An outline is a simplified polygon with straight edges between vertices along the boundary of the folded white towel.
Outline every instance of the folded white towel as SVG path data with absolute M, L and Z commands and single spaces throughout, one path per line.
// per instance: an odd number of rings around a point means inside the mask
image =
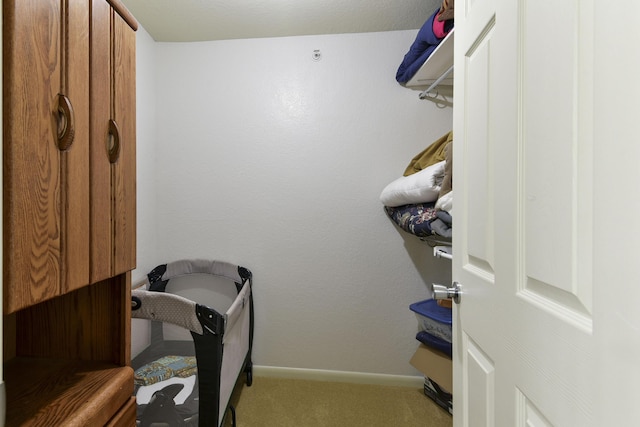
M 388 184 L 382 192 L 380 196 L 380 200 L 385 206 L 394 207 L 412 204 L 432 202 L 436 201 L 438 197 L 445 171 L 445 161 L 441 161 L 409 176 L 403 176 Z

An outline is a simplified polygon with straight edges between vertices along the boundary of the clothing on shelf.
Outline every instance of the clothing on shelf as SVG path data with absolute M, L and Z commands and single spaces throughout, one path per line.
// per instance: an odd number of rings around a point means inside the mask
M 435 236 L 443 237 L 448 241 L 452 236 L 452 210 L 453 202 L 452 179 L 452 154 L 453 132 L 448 132 L 430 145 L 412 159 L 407 167 L 403 176 L 393 181 L 384 188 L 381 194 L 380 199 L 389 218 L 404 231 L 422 238 L 427 238 Z
M 436 163 L 446 160 L 446 147 L 453 139 L 453 132 L 450 131 L 432 143 L 424 150 L 415 156 L 411 161 L 405 170 L 404 175 L 405 177 L 418 172 Z
M 417 36 L 404 57 L 396 73 L 396 79 L 399 84 L 407 83 L 416 73 L 437 47 L 440 43 L 453 27 L 453 19 L 439 21 L 437 18 L 441 15 L 441 8 L 438 8 L 426 21 L 418 32 Z M 445 9 L 442 13 L 447 13 L 445 16 L 449 16 L 447 12 L 450 9 Z
M 443 21 L 450 20 L 454 19 L 454 0 L 443 0 L 437 19 L 439 21 Z

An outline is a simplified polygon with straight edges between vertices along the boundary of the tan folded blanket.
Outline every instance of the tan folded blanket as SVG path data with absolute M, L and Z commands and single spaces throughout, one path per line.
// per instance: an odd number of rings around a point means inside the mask
M 446 155 L 445 151 L 447 144 L 453 140 L 453 132 L 450 131 L 428 146 L 428 147 L 413 158 L 407 167 L 403 175 L 408 176 L 424 169 L 430 166 L 445 160 L 446 159 Z
M 451 140 L 446 146 L 445 151 L 446 155 L 444 176 L 439 193 L 439 198 L 446 194 L 452 190 L 452 182 L 453 144 Z
M 454 19 L 454 0 L 443 0 L 443 2 L 438 15 L 438 21 L 443 21 L 451 19 Z

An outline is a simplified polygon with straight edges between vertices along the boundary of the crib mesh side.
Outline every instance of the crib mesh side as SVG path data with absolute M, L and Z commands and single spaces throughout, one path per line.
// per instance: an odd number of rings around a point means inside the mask
M 169 426 L 222 426 L 227 406 L 238 378 L 250 357 L 252 330 L 251 272 L 240 267 L 235 270 L 243 273 L 239 283 L 224 277 L 199 273 L 179 274 L 167 279 L 167 268 L 158 267 L 152 285 L 156 292 L 179 296 L 192 302 L 202 327 L 197 332 L 183 328 L 189 322 L 178 322 L 181 326 L 171 323 L 150 320 L 151 338 L 149 346 L 131 361 L 136 374 L 136 394 L 138 398 L 138 426 L 152 426 L 152 422 L 162 422 Z M 229 276 L 228 264 L 216 264 L 215 268 Z M 154 317 L 153 313 L 137 316 L 149 319 Z M 195 360 L 195 367 L 189 368 L 189 363 Z M 131 314 L 136 318 L 136 309 Z

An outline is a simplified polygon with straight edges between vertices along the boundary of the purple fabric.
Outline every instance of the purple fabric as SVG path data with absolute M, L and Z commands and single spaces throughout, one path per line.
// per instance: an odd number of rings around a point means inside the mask
M 427 20 L 419 31 L 415 40 L 406 54 L 396 73 L 396 80 L 400 83 L 406 83 L 412 78 L 422 65 L 435 49 L 442 39 L 437 37 L 433 30 L 433 23 L 435 18 L 439 11 L 439 7 Z

